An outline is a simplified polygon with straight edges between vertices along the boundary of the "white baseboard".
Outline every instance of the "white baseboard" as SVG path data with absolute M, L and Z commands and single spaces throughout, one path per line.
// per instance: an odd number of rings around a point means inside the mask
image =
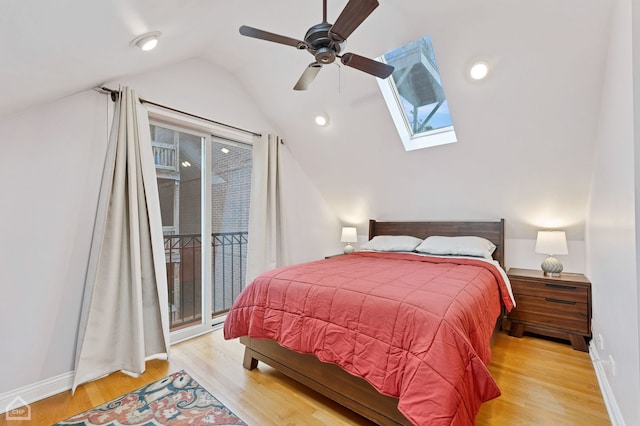
M 13 403 L 19 401 L 28 404 L 71 389 L 73 380 L 73 372 L 68 372 L 54 377 L 10 391 L 0 394 L 0 414 L 5 413 L 9 407 L 16 408 Z
M 610 385 L 608 379 L 605 369 L 605 365 L 606 361 L 601 360 L 593 339 L 589 346 L 589 352 L 603 397 L 612 425 L 613 426 L 625 426 L 625 422 Z

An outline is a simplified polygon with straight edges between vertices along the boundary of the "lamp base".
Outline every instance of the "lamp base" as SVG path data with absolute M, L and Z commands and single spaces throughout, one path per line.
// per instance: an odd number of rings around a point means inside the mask
M 349 243 L 345 246 L 344 251 L 345 254 L 353 253 L 354 251 L 354 247 L 350 244 Z
M 559 260 L 552 256 L 550 256 L 544 260 L 541 265 L 541 268 L 544 272 L 544 276 L 556 277 L 560 276 L 563 269 L 563 265 Z

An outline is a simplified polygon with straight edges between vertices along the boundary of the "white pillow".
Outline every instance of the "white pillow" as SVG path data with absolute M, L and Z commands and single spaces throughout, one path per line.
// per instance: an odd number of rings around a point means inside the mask
M 473 236 L 447 237 L 443 236 L 430 236 L 421 243 L 415 250 L 422 253 L 437 255 L 448 255 L 469 256 L 482 257 L 491 259 L 496 246 L 491 242 L 485 238 Z
M 416 237 L 403 235 L 399 236 L 387 235 L 379 235 L 381 236 L 376 236 L 369 241 L 363 244 L 360 249 L 362 250 L 383 251 L 414 251 L 418 245 L 422 243 L 422 239 Z

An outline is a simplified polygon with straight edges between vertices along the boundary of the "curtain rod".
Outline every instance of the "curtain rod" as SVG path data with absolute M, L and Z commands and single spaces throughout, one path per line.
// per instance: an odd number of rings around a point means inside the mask
M 165 105 L 159 104 L 139 97 L 140 102 L 155 106 L 164 109 L 184 115 L 194 118 L 202 120 L 229 128 L 259 137 L 263 136 L 262 134 L 217 121 L 190 113 L 173 108 Z M 116 101 L 120 91 L 115 90 L 102 86 L 96 88 L 105 93 L 109 93 L 111 97 L 112 101 Z

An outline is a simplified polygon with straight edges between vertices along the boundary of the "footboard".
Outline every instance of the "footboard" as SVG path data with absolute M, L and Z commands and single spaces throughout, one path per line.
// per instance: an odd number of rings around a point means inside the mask
M 241 337 L 239 341 L 245 345 L 245 350 L 243 366 L 250 370 L 257 367 L 258 361 L 262 361 L 295 380 L 380 425 L 412 425 L 397 409 L 398 399 L 380 394 L 367 382 L 346 372 L 336 365 L 322 362 L 312 355 L 302 354 L 289 350 L 270 340 Z
M 239 339 L 245 346 L 243 365 L 245 369 L 254 370 L 260 360 L 302 384 L 380 425 L 412 425 L 407 418 L 397 409 L 398 399 L 381 394 L 367 382 L 363 379 L 351 375 L 336 365 L 322 362 L 312 355 L 298 353 L 283 347 L 273 340 L 251 338 L 246 336 Z M 505 313 L 503 311 L 497 319 L 491 341 L 492 347 L 496 334 L 500 330 Z

